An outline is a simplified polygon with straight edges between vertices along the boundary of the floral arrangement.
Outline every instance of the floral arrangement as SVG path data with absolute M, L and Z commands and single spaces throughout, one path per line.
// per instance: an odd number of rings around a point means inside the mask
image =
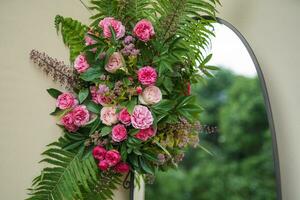
M 191 85 L 200 82 L 207 76 L 212 76 L 210 72 L 214 67 L 206 65 L 212 55 L 205 56 L 204 52 L 212 35 L 211 24 L 214 20 L 217 0 L 189 0 L 185 1 L 163 0 L 148 1 L 144 0 L 92 0 L 89 9 L 97 12 L 90 18 L 94 20 L 89 27 L 73 19 L 56 16 L 55 23 L 57 30 L 62 34 L 63 40 L 70 50 L 71 67 L 35 50 L 31 51 L 31 59 L 56 81 L 60 82 L 67 90 L 61 91 L 52 88 L 47 91 L 56 101 L 56 109 L 50 114 L 57 117 L 57 125 L 62 128 L 63 134 L 58 141 L 49 145 L 47 150 L 42 154 L 46 157 L 41 161 L 49 164 L 33 182 L 29 199 L 112 199 L 112 192 L 121 181 L 122 174 L 135 173 L 144 177 L 153 176 L 158 171 L 176 167 L 183 157 L 185 148 L 189 146 L 197 147 L 199 142 L 198 134 L 200 129 L 199 116 L 202 108 L 196 104 L 195 97 L 191 93 Z

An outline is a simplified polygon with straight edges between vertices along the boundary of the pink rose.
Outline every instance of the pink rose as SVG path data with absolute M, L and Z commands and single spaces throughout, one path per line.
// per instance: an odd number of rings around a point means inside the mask
M 100 118 L 103 124 L 110 126 L 117 123 L 118 121 L 118 116 L 116 112 L 116 108 L 114 107 L 103 107 L 101 110 L 100 114 Z
M 120 124 L 116 125 L 112 128 L 112 140 L 116 142 L 120 142 L 126 139 L 127 139 L 127 131 L 124 125 Z
M 96 146 L 93 150 L 93 152 L 92 153 L 95 159 L 100 160 L 100 161 L 105 159 L 106 151 L 107 153 L 106 149 L 105 149 L 101 146 Z
M 152 85 L 156 82 L 157 78 L 157 74 L 155 69 L 153 67 L 149 66 L 146 66 L 138 70 L 138 79 L 141 83 L 142 84 L 147 86 Z
M 98 165 L 99 169 L 103 171 L 107 171 L 109 167 L 109 165 L 107 161 L 105 160 L 101 160 Z
M 74 119 L 72 113 L 69 113 L 67 114 L 60 119 L 62 120 L 60 120 L 62 125 L 70 132 L 76 132 L 78 129 L 78 125 L 77 127 L 74 123 Z
M 60 109 L 62 109 L 62 110 L 71 108 L 78 104 L 78 102 L 74 96 L 70 93 L 63 93 L 59 95 L 56 102 L 56 106 Z
M 107 64 L 105 66 L 105 70 L 111 73 L 114 73 L 119 69 L 124 66 L 124 62 L 125 62 L 123 57 L 121 53 L 117 52 L 114 52 L 109 58 Z
M 114 166 L 118 163 L 120 162 L 121 158 L 120 153 L 116 150 L 109 150 L 111 151 L 107 151 L 105 158 L 105 159 L 110 167 L 113 166 Z
M 75 125 L 81 127 L 79 126 L 84 126 L 89 120 L 90 116 L 89 112 L 86 107 L 85 105 L 78 105 L 80 106 L 76 106 L 71 113 L 72 113 L 74 119 L 74 123 Z
M 137 138 L 143 141 L 147 141 L 149 138 L 153 137 L 156 133 L 156 131 L 151 127 L 149 128 L 140 130 L 135 136 Z
M 136 107 L 135 105 L 133 112 L 131 116 L 131 122 L 133 127 L 137 129 L 146 129 L 150 127 L 153 123 L 153 117 L 151 113 L 147 107 L 141 105 L 137 105 Z
M 109 95 L 109 89 L 106 85 L 102 84 L 101 83 L 98 87 L 94 86 L 90 87 L 91 97 L 92 95 L 92 101 L 96 103 L 97 104 L 102 104 L 100 105 L 105 106 L 111 103 L 111 98 L 107 95 Z
M 154 29 L 151 22 L 145 19 L 139 21 L 135 26 L 133 30 L 134 35 L 138 37 L 141 41 L 145 42 L 149 41 L 151 37 L 155 35 Z
M 146 105 L 150 105 L 155 104 L 161 101 L 162 97 L 162 94 L 159 88 L 155 86 L 148 86 L 148 87 L 144 89 L 143 93 L 140 95 L 139 96 L 139 100 L 142 104 Z
M 126 108 L 123 108 L 119 113 L 118 117 L 119 121 L 126 125 L 127 126 L 131 124 L 131 117 L 129 113 Z
M 77 71 L 78 73 L 82 73 L 86 71 L 89 67 L 89 65 L 85 57 L 85 56 L 80 54 L 79 57 L 78 55 L 74 62 L 74 67 Z
M 112 17 L 107 17 L 100 21 L 99 25 L 103 30 L 103 36 L 106 38 L 111 38 L 112 34 L 111 33 L 110 26 L 113 29 L 116 35 L 116 39 L 118 39 L 122 38 L 125 34 L 125 27 L 120 21 L 116 20 Z
M 130 168 L 129 164 L 122 162 L 118 163 L 114 168 L 114 170 L 118 173 L 128 173 L 130 169 Z

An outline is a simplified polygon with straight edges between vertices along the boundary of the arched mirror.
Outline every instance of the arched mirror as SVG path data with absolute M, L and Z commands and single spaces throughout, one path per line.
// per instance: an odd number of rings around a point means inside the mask
M 214 78 L 208 79 L 202 84 L 192 89 L 198 94 L 199 104 L 203 105 L 204 109 L 201 118 L 202 126 L 200 146 L 196 149 L 191 149 L 186 153 L 178 170 L 172 170 L 168 172 L 158 174 L 156 180 L 151 184 L 146 185 L 145 200 L 164 200 L 168 199 L 177 200 L 214 200 L 218 199 L 229 200 L 242 200 L 249 199 L 262 200 L 281 199 L 280 183 L 276 141 L 271 111 L 264 81 L 259 65 L 249 45 L 240 33 L 232 25 L 218 18 L 218 23 L 214 23 L 215 36 L 212 40 L 209 52 L 214 54 L 209 64 L 220 67 L 213 73 Z

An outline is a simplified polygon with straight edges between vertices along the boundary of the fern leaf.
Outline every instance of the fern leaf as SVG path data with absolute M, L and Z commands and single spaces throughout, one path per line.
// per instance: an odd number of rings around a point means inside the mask
M 55 18 L 55 25 L 57 32 L 60 32 L 62 36 L 64 44 L 70 49 L 70 61 L 73 62 L 76 57 L 77 56 L 78 56 L 84 47 L 84 37 L 87 31 L 88 31 L 88 27 L 84 25 L 78 21 L 71 18 L 65 18 L 59 15 L 58 14 Z
M 98 179 L 98 169 L 93 157 L 90 152 L 86 157 L 81 158 L 80 152 L 74 153 L 52 146 L 42 154 L 47 157 L 41 161 L 51 165 L 51 167 L 44 168 L 40 176 L 39 176 L 34 180 L 32 189 L 30 189 L 30 196 L 27 200 L 50 200 L 55 199 L 59 200 L 70 199 L 83 199 L 83 188 L 85 192 L 91 192 L 91 188 L 90 185 L 93 185 Z

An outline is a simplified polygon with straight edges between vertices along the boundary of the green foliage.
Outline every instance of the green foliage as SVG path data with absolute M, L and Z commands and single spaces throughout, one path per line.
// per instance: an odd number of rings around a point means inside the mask
M 49 94 L 50 95 L 54 98 L 57 99 L 60 94 L 61 94 L 63 93 L 58 90 L 53 88 L 49 88 L 48 90 L 47 88 L 47 91 Z
M 122 21 L 124 25 L 131 27 L 133 27 L 136 22 L 144 18 L 151 19 L 151 16 L 153 16 L 153 10 L 150 6 L 151 1 L 147 0 L 91 0 L 91 5 L 90 9 L 97 12 L 98 13 L 93 16 L 90 18 L 94 20 L 92 24 L 93 26 L 98 25 L 101 19 L 105 17 L 114 17 L 117 19 Z
M 30 194 L 31 196 L 28 200 L 62 199 L 83 199 L 82 192 L 79 186 L 83 186 L 84 190 L 90 192 L 91 190 L 89 185 L 97 181 L 98 168 L 92 155 L 90 154 L 81 159 L 81 152 L 74 153 L 61 149 L 56 146 L 51 146 L 48 150 L 41 154 L 47 157 L 41 161 L 48 164 L 53 167 L 47 167 L 43 169 L 41 175 L 34 179 L 33 183 L 33 187 Z
M 183 162 L 180 166 L 180 170 L 171 170 L 167 172 L 162 172 L 157 174 L 155 183 L 146 187 L 146 199 L 153 200 L 151 199 L 162 200 L 168 199 L 179 200 L 206 200 L 217 199 L 236 200 L 253 199 L 257 200 L 272 199 L 276 199 L 276 193 L 275 178 L 272 151 L 272 140 L 268 125 L 263 99 L 257 78 L 249 78 L 237 76 L 226 70 L 222 70 L 215 74 L 215 78 L 207 81 L 206 85 L 201 85 L 193 91 L 198 94 L 198 100 L 205 108 L 201 116 L 202 122 L 206 125 L 219 127 L 217 133 L 209 134 L 201 131 L 202 145 L 209 149 L 215 155 L 211 156 L 200 149 L 197 150 L 193 149 L 188 151 Z
M 84 47 L 84 37 L 87 31 L 88 31 L 88 27 L 84 25 L 78 21 L 71 18 L 65 18 L 59 15 L 58 14 L 55 18 L 55 25 L 57 32 L 60 32 L 62 36 L 64 44 L 70 49 L 70 61 L 73 62 L 76 57 L 77 56 L 78 56 L 83 49 Z

